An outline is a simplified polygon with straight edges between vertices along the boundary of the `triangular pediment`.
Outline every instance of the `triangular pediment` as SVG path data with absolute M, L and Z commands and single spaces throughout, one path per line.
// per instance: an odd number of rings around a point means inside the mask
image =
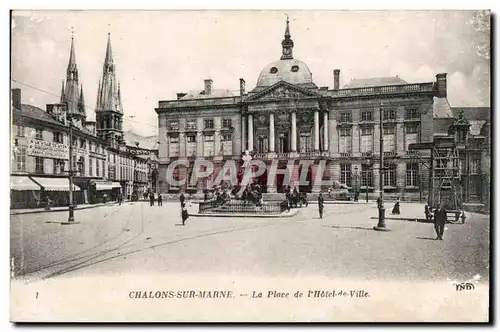
M 316 97 L 322 96 L 313 91 L 291 84 L 284 81 L 281 81 L 247 98 L 248 101 L 252 101 L 279 100 L 296 99 Z

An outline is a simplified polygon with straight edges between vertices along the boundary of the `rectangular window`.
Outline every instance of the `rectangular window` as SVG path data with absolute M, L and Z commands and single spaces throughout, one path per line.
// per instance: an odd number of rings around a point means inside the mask
M 414 143 L 418 143 L 418 126 L 416 125 L 409 125 L 405 127 L 405 143 L 406 151 L 409 151 L 409 145 Z
M 475 156 L 474 155 L 471 159 L 470 168 L 470 173 L 471 175 L 475 175 L 480 174 L 481 170 L 481 161 L 479 157 Z
M 42 157 L 36 156 L 35 159 L 35 173 L 42 174 L 44 173 L 44 158 Z
M 340 180 L 341 184 L 344 184 L 350 187 L 351 185 L 351 165 L 349 164 L 341 164 L 341 173 Z
M 462 144 L 466 142 L 467 138 L 467 131 L 463 129 L 458 129 L 456 133 L 456 137 L 457 143 L 462 143 Z
M 231 134 L 223 134 L 222 136 L 222 140 L 221 142 L 223 155 L 232 155 L 232 146 L 233 142 L 232 141 Z
M 186 129 L 189 130 L 196 130 L 197 128 L 196 124 L 196 120 L 187 120 L 186 125 Z
M 352 145 L 351 128 L 349 127 L 347 128 L 340 128 L 339 151 L 341 153 L 348 153 L 352 152 Z
M 260 153 L 267 153 L 269 150 L 268 137 L 264 136 L 259 136 L 257 139 L 257 151 Z
M 395 110 L 393 109 L 384 109 L 383 112 L 383 120 L 395 120 Z
M 352 122 L 352 113 L 350 112 L 340 112 L 340 122 Z
M 232 119 L 223 119 L 222 124 L 222 128 L 231 128 L 232 126 Z
M 385 167 L 386 168 L 383 172 L 384 176 L 384 186 L 396 187 L 396 164 L 386 164 Z
M 215 152 L 214 139 L 214 135 L 205 135 L 204 138 L 203 155 L 206 156 L 214 156 Z M 208 120 L 211 121 L 212 121 L 212 125 L 213 124 L 213 120 Z
M 373 174 L 372 170 L 369 165 L 365 164 L 362 164 L 361 182 L 361 186 L 367 187 L 365 186 L 372 187 L 373 185 Z
M 93 176 L 93 166 L 94 158 L 89 158 L 89 176 Z
M 101 160 L 97 159 L 96 160 L 96 176 L 98 177 L 100 176 L 100 172 L 101 168 L 100 166 Z
M 373 121 L 373 111 L 361 111 L 361 121 Z
M 82 149 L 86 149 L 86 140 L 82 139 L 80 141 L 80 148 Z M 93 146 L 91 142 L 91 147 Z
M 21 125 L 17 125 L 17 135 L 15 136 L 20 137 L 25 137 L 25 127 Z
M 311 133 L 309 132 L 304 132 L 300 133 L 299 141 L 300 147 L 300 152 L 303 153 L 309 152 L 313 150 L 312 148 L 312 144 Z
M 179 137 L 177 136 L 171 136 L 169 140 L 171 144 L 179 143 Z
M 53 135 L 53 142 L 59 143 L 63 143 L 63 133 L 59 132 L 54 132 Z
M 204 122 L 204 128 L 207 129 L 214 129 L 214 120 L 212 119 L 205 119 Z
M 84 157 L 80 157 L 80 163 L 78 165 L 78 171 L 80 176 L 85 176 L 85 159 Z
M 194 135 L 186 135 L 187 139 L 186 152 L 187 156 L 195 156 L 196 152 L 196 136 Z
M 177 121 L 169 121 L 169 124 L 168 129 L 174 131 L 178 131 L 179 129 L 179 122 Z
M 395 127 L 393 126 L 383 127 L 383 135 L 384 133 L 383 140 L 384 152 L 394 152 L 395 150 L 395 141 L 396 137 L 395 132 Z
M 16 162 L 17 170 L 20 171 L 26 171 L 26 162 L 27 154 L 26 147 L 24 146 L 18 146 L 17 149 L 16 158 Z
M 419 167 L 418 163 L 407 163 L 406 166 L 406 186 L 419 186 Z
M 361 152 L 365 152 L 365 153 L 374 151 L 373 150 L 373 128 L 371 127 L 362 127 L 361 130 L 360 148 Z
M 419 115 L 418 108 L 415 107 L 405 108 L 405 119 L 410 120 L 415 119 L 419 119 Z
M 42 140 L 43 140 L 43 131 L 42 129 L 38 129 L 37 127 L 35 134 L 35 139 Z

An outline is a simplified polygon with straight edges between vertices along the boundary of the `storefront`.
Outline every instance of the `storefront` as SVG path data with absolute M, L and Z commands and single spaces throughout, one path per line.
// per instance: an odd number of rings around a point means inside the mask
M 96 203 L 100 203 L 104 201 L 104 197 L 106 196 L 108 201 L 116 201 L 119 193 L 121 192 L 121 186 L 119 182 L 103 181 L 91 181 L 90 190 L 89 194 L 91 203 L 95 204 Z
M 10 176 L 10 200 L 11 198 L 10 206 L 12 209 L 29 208 L 36 208 L 42 206 L 41 197 L 41 187 L 30 179 L 28 176 Z
M 51 206 L 69 206 L 69 179 L 66 177 L 62 178 L 44 177 L 31 177 L 32 180 L 39 185 L 42 189 L 41 198 L 42 202 L 45 202 L 46 198 L 50 198 L 51 202 Z M 84 204 L 85 200 L 85 195 L 83 190 L 77 185 L 73 183 L 73 204 L 76 205 L 80 204 Z

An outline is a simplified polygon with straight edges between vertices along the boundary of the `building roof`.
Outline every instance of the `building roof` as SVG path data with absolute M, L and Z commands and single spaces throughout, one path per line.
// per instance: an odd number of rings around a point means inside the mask
M 212 89 L 210 95 L 206 95 L 203 90 L 192 90 L 180 99 L 181 100 L 196 99 L 219 98 L 228 97 L 233 97 L 235 96 L 230 90 L 226 89 Z
M 434 119 L 439 118 L 455 118 L 455 117 L 450 106 L 448 101 L 447 98 L 443 97 L 439 98 L 440 97 L 434 97 L 433 104 L 433 117 Z
M 490 120 L 491 108 L 489 107 L 452 107 L 452 112 L 455 117 L 459 117 L 458 116 L 462 111 L 465 118 L 470 121 L 473 120 L 479 120 L 488 121 Z
M 130 130 L 124 132 L 124 138 L 127 145 L 132 146 L 137 146 L 136 143 L 139 143 L 139 148 L 147 149 L 152 150 L 158 149 L 158 136 L 155 135 L 151 136 L 143 136 L 136 133 Z
M 261 72 L 257 81 L 257 86 L 270 86 L 282 81 L 284 81 L 293 84 L 308 84 L 313 83 L 312 78 L 312 74 L 309 68 L 303 61 L 296 59 L 282 59 L 268 64 Z
M 354 79 L 344 86 L 344 88 L 353 88 L 372 87 L 379 86 L 396 85 L 400 85 L 409 84 L 406 81 L 396 76 L 397 77 L 380 77 L 360 79 Z
M 43 110 L 35 106 L 26 104 L 22 104 L 21 106 L 21 110 L 14 108 L 13 109 L 13 115 L 21 116 L 48 122 L 62 126 L 64 125 L 60 122 L 56 120 L 49 115 Z

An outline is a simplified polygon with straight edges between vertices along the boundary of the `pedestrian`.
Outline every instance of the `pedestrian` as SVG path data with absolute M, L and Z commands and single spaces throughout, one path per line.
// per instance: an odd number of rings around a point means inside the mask
M 154 193 L 150 193 L 150 206 L 154 206 L 154 199 L 155 201 Z
M 396 214 L 399 215 L 400 213 L 400 204 L 399 197 L 397 197 L 397 200 L 392 210 L 392 214 Z
M 158 206 L 162 206 L 162 195 L 160 192 L 158 195 Z
M 323 213 L 324 203 L 324 199 L 321 192 L 320 194 L 319 192 L 318 201 L 318 205 L 320 218 L 322 219 Z
M 106 204 L 107 202 L 107 195 L 105 192 L 103 195 L 103 203 Z
M 445 228 L 446 218 L 446 211 L 440 206 L 442 205 L 439 205 L 434 213 L 434 224 L 435 230 L 437 235 L 436 240 L 443 240 L 444 226 Z
M 186 205 L 187 204 L 183 203 L 181 205 L 181 209 L 182 225 L 184 226 L 187 219 L 188 219 L 189 215 L 188 211 L 187 210 Z
M 185 197 L 183 193 L 181 193 L 180 197 L 179 197 L 181 205 L 182 206 L 183 206 L 185 201 Z

